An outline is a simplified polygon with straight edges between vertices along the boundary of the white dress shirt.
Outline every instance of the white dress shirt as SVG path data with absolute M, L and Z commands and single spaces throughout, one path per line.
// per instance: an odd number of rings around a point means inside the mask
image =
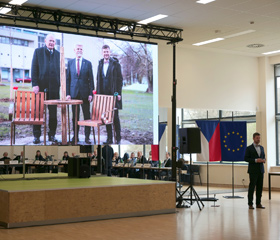
M 107 61 L 104 60 L 103 67 L 103 72 L 105 76 L 106 76 L 109 65 L 109 60 Z

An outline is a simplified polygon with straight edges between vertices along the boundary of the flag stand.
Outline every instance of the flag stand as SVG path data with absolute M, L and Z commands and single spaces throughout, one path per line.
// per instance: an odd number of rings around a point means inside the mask
M 234 162 L 232 159 L 232 196 L 223 196 L 224 198 L 229 199 L 236 199 L 234 198 L 238 199 L 242 199 L 245 197 L 239 196 L 235 196 L 234 193 Z
M 203 198 L 200 198 L 202 202 L 203 201 L 212 201 L 216 202 L 218 200 L 215 196 L 213 197 L 209 197 L 209 163 L 207 160 L 207 197 Z

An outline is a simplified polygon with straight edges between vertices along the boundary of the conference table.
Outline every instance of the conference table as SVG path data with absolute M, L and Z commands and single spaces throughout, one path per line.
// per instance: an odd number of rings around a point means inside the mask
M 67 115 L 66 106 L 73 105 L 75 105 L 76 111 L 77 114 L 77 109 L 79 105 L 83 103 L 83 102 L 84 101 L 75 99 L 67 100 L 62 100 L 58 99 L 56 100 L 45 100 L 44 103 L 46 105 L 52 105 L 61 106 L 61 118 L 62 136 L 62 145 L 67 145 L 67 122 L 68 124 L 68 129 L 70 132 L 70 127 L 69 112 L 69 107 L 68 110 L 68 118 L 67 120 Z M 76 113 L 75 120 L 75 141 L 75 145 L 77 145 L 77 115 Z M 70 141 L 70 133 L 69 131 L 69 143 Z M 45 115 L 45 121 L 46 119 L 46 113 Z
M 269 190 L 269 200 L 271 200 L 271 176 L 280 176 L 280 172 L 269 172 L 268 175 Z
M 53 168 L 51 167 L 57 166 L 66 167 L 64 166 L 69 164 L 68 163 L 63 161 L 49 161 L 31 160 L 26 160 L 25 166 L 26 168 L 26 172 L 30 172 L 32 166 L 33 167 L 46 167 L 48 172 Z M 21 161 L 20 163 L 16 160 L 15 160 L 8 163 L 0 163 L 0 168 L 3 168 L 5 172 L 5 174 L 9 174 L 9 168 L 13 167 L 22 168 L 23 170 L 23 164 Z
M 139 166 L 130 166 L 127 164 L 116 165 L 118 164 L 114 165 L 111 167 L 118 169 L 123 169 L 123 176 L 124 174 L 124 170 L 127 169 L 140 169 L 138 170 L 142 171 L 142 177 L 145 178 L 145 176 L 144 171 L 147 170 L 156 170 L 160 172 L 161 171 L 168 171 L 172 169 L 171 167 L 153 167 L 149 164 L 146 165 L 146 164 Z M 149 165 L 150 165 L 149 167 L 148 165 Z

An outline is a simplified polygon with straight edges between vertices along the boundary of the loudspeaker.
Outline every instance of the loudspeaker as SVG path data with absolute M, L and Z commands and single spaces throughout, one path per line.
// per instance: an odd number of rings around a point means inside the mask
M 79 178 L 89 178 L 90 176 L 90 166 L 83 164 L 85 165 L 81 165 L 80 167 L 79 174 Z
M 201 148 L 200 129 L 198 128 L 181 128 L 183 129 L 179 129 L 179 141 L 180 145 L 179 147 L 179 151 L 181 154 L 188 153 L 201 153 Z
M 91 145 L 80 145 L 80 153 L 91 153 L 93 150 Z
M 68 177 L 86 178 L 89 178 L 90 176 L 90 166 L 91 168 L 90 162 L 90 158 L 69 158 L 68 163 Z

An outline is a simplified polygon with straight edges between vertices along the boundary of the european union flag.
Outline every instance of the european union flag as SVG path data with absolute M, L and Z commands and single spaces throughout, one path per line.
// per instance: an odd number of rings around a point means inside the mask
M 222 157 L 222 161 L 243 161 L 244 159 L 245 152 L 247 145 L 247 139 L 246 122 L 220 122 L 220 131 L 221 145 Z

